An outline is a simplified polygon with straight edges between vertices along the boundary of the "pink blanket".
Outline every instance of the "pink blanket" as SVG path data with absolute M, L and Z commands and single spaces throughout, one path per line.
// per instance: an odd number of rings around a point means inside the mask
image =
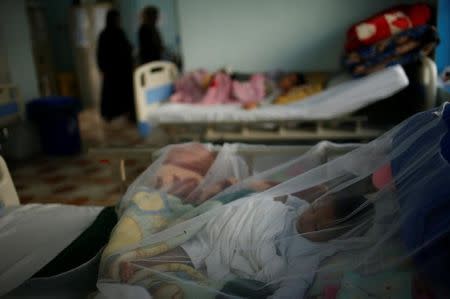
M 223 72 L 218 72 L 212 75 L 203 70 L 198 70 L 186 74 L 179 79 L 175 85 L 175 93 L 171 96 L 170 101 L 174 103 L 186 103 L 207 105 L 218 104 L 228 104 L 232 103 L 241 104 L 259 102 L 265 97 L 265 90 L 266 78 L 261 74 L 252 75 L 249 81 L 243 82 L 232 80 L 230 76 Z

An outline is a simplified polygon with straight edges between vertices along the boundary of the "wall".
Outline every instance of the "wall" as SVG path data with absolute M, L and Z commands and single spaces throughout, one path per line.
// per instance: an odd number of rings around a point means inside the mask
M 74 71 L 74 56 L 70 36 L 71 33 L 69 25 L 70 15 L 70 9 L 72 0 L 40 0 L 43 6 L 45 11 L 47 23 L 52 44 L 53 63 L 55 67 L 55 72 L 67 72 Z
M 128 37 L 135 47 L 137 47 L 137 34 L 140 23 L 140 12 L 146 5 L 153 5 L 159 8 L 160 12 L 160 17 L 159 28 L 166 47 L 172 52 L 179 53 L 178 46 L 178 26 L 176 14 L 176 0 L 120 0 L 116 2 L 121 14 L 122 22 L 125 31 Z
M 439 0 L 438 3 L 439 10 L 437 19 L 438 23 L 438 28 L 440 35 L 441 40 L 440 44 L 437 49 L 436 54 L 436 59 L 437 65 L 439 72 L 443 71 L 446 67 L 450 66 L 450 0 Z
M 392 5 L 408 2 L 412 3 L 417 1 L 385 0 L 370 1 L 354 0 L 278 0 L 226 0 L 178 0 L 184 64 L 187 70 L 202 67 L 213 69 L 228 66 L 237 71 L 262 71 L 276 68 L 288 70 L 337 70 L 339 66 L 347 28 L 352 24 Z
M 161 16 L 160 30 L 166 47 L 171 51 L 176 53 L 180 52 L 179 48 L 178 27 L 175 11 L 176 7 L 176 0 L 115 0 L 114 2 L 121 15 L 121 20 L 122 26 L 127 36 L 137 51 L 137 33 L 140 22 L 139 16 L 141 9 L 148 5 L 154 5 L 160 8 Z M 74 71 L 74 55 L 70 39 L 70 29 L 69 24 L 70 8 L 72 4 L 72 0 L 39 0 L 44 7 L 46 14 L 50 35 L 52 40 L 54 64 L 57 72 Z M 82 3 L 89 4 L 95 4 L 94 0 L 89 1 L 82 1 Z
M 128 38 L 132 43 L 134 45 L 136 45 L 137 38 L 137 34 L 136 30 L 138 22 L 137 17 L 138 19 L 138 11 L 136 7 L 138 1 L 134 0 L 127 1 L 125 0 L 116 0 L 116 6 L 120 13 L 121 21 L 122 26 Z
M 162 13 L 161 32 L 166 45 L 171 51 L 179 53 L 182 49 L 185 66 L 189 69 L 200 67 L 215 69 L 225 66 L 230 66 L 239 71 L 252 71 L 272 69 L 276 68 L 302 70 L 338 70 L 345 37 L 345 32 L 349 25 L 387 7 L 400 3 L 417 1 L 409 0 L 343 0 L 339 1 L 331 0 L 243 0 L 114 0 L 121 14 L 123 28 L 136 49 L 140 10 L 147 5 L 157 5 Z M 72 0 L 41 0 L 47 7 L 49 26 L 53 40 L 55 63 L 58 71 L 73 70 L 73 55 L 68 38 L 67 13 Z M 180 42 L 181 35 L 181 50 L 178 49 Z
M 2 36 L 2 27 L 0 24 L 0 84 L 6 84 L 10 83 L 10 74 L 6 49 L 4 40 Z
M 0 27 L 3 42 L 5 41 L 4 45 L 8 63 L 11 82 L 19 87 L 25 100 L 29 100 L 39 95 L 35 67 L 32 54 L 32 48 L 30 35 L 24 0 L 0 0 Z

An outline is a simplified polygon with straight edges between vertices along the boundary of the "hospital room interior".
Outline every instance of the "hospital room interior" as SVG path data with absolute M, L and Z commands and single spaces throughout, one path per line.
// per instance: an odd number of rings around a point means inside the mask
M 319 299 L 382 298 L 421 299 L 450 298 L 450 103 L 450 0 L 278 0 L 0 0 L 0 298 L 296 298 Z

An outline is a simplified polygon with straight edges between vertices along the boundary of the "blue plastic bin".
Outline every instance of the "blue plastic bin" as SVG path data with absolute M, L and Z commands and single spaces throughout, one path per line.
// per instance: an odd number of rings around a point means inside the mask
M 71 97 L 45 97 L 33 100 L 27 104 L 27 114 L 29 119 L 37 124 L 39 130 L 43 152 L 49 155 L 72 155 L 81 152 L 81 141 L 77 115 L 81 108 L 79 100 Z

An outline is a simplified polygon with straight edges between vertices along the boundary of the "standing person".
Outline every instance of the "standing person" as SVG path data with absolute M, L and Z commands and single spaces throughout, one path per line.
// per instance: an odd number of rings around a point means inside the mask
M 120 27 L 120 16 L 118 10 L 112 9 L 108 11 L 106 18 L 106 26 L 99 36 L 97 51 L 97 60 L 99 68 L 103 76 L 103 81 L 101 93 L 101 114 L 104 119 L 108 121 L 127 113 L 131 121 L 135 120 L 133 85 L 132 77 L 133 71 L 132 46 L 126 37 L 124 32 Z
M 159 9 L 153 6 L 148 6 L 143 9 L 141 16 L 142 22 L 138 32 L 139 48 L 139 60 L 140 64 L 144 64 L 152 61 L 156 61 L 161 59 L 163 50 L 163 46 L 161 37 L 156 25 L 159 15 Z

